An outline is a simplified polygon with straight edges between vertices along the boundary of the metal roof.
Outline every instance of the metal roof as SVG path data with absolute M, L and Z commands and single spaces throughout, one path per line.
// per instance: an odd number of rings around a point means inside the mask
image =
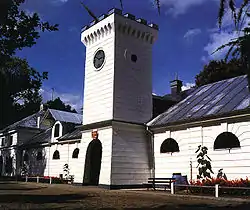
M 178 103 L 170 108 L 165 112 L 161 114 L 148 123 L 148 126 L 161 126 L 166 125 L 180 121 L 187 120 L 193 120 L 205 117 L 218 115 L 228 113 L 239 110 L 248 109 L 250 105 L 250 93 L 248 89 L 247 75 L 237 77 L 220 81 L 215 83 L 210 84 L 199 87 L 183 100 Z
M 58 121 L 72 123 L 78 124 L 82 124 L 82 116 L 81 114 L 69 112 L 52 109 L 49 109 L 49 111 L 54 119 Z
M 77 129 L 72 132 L 68 133 L 67 133 L 61 137 L 57 139 L 60 141 L 61 140 L 68 140 L 77 139 L 81 139 L 82 134 L 80 129 Z
M 2 130 L 0 132 L 3 132 L 9 130 L 16 129 L 18 127 L 33 128 L 37 128 L 37 119 L 40 115 L 40 117 L 44 116 L 44 111 L 40 111 L 27 117 L 22 119 L 21 120 L 14 123 L 8 126 Z M 42 125 L 41 125 L 40 129 L 45 129 L 48 127 L 46 127 Z

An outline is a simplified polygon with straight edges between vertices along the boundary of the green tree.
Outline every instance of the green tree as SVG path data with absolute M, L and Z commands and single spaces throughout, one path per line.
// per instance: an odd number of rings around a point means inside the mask
M 46 31 L 54 31 L 58 30 L 58 24 L 51 25 L 47 22 L 42 21 L 37 13 L 30 15 L 19 8 L 26 0 L 1 0 L 0 3 L 0 129 L 16 121 L 25 116 L 32 114 L 39 108 L 39 104 L 41 101 L 41 97 L 38 91 L 41 86 L 43 80 L 47 78 L 47 73 L 40 73 L 29 66 L 26 60 L 14 57 L 17 51 L 27 47 L 32 47 L 40 36 L 40 32 Z
M 40 102 L 41 104 L 42 99 L 39 93 L 40 88 L 43 80 L 47 79 L 47 73 L 39 73 L 29 66 L 26 60 L 14 57 L 10 57 L 5 64 L 4 69 L 0 65 L 0 85 L 1 83 L 0 94 L 1 99 L 0 102 L 0 110 L 1 114 L 0 119 L 0 126 L 1 128 L 9 124 L 35 112 L 39 110 Z
M 1 0 L 0 3 L 1 12 L 0 13 L 0 55 L 1 65 L 5 64 L 5 60 L 9 58 L 15 54 L 17 50 L 21 50 L 26 47 L 31 47 L 36 44 L 36 40 L 40 37 L 39 32 L 47 30 L 48 31 L 54 31 L 58 30 L 58 24 L 51 25 L 47 22 L 42 21 L 37 13 L 30 15 L 24 11 L 20 9 L 21 4 L 25 2 L 25 0 Z
M 227 79 L 242 75 L 245 75 L 247 72 L 242 61 L 243 60 L 233 58 L 233 59 L 229 61 L 222 60 L 216 61 L 218 60 L 212 60 L 208 63 L 210 64 L 205 65 L 203 69 L 200 73 L 196 75 L 196 81 L 195 79 L 196 86 L 200 86 L 215 82 L 220 81 L 224 79 Z
M 64 111 L 76 113 L 76 110 L 74 109 L 69 105 L 66 105 L 59 97 L 54 100 L 50 100 L 45 103 L 44 106 L 47 108 L 55 109 Z
M 242 0 L 241 7 L 237 10 L 236 4 L 236 0 L 220 0 L 220 5 L 218 17 L 219 28 L 221 29 L 222 25 L 222 21 L 225 14 L 226 9 L 229 7 L 232 13 L 233 18 L 234 22 L 235 28 L 234 30 L 238 32 L 238 37 L 232 40 L 228 43 L 221 46 L 214 52 L 216 52 L 226 47 L 230 47 L 226 55 L 225 60 L 227 60 L 230 55 L 237 58 L 241 58 L 242 61 L 247 72 L 248 77 L 249 89 L 250 91 L 250 22 L 248 22 L 247 25 L 243 25 L 247 19 L 248 21 L 250 17 L 249 4 L 250 0 Z

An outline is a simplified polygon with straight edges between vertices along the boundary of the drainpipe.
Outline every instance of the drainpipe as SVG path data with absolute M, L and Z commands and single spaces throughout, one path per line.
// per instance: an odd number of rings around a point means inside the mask
M 151 145 L 152 153 L 152 157 L 153 161 L 152 159 L 152 165 L 153 167 L 151 172 L 153 177 L 151 178 L 155 178 L 155 163 L 154 148 L 154 135 L 152 131 L 151 131 L 147 125 L 146 126 L 146 131 L 150 134 L 151 138 Z

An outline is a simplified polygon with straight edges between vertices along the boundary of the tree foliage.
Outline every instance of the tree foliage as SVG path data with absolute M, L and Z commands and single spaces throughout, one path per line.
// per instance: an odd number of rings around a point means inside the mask
M 248 78 L 248 83 L 250 84 L 250 22 L 247 22 L 247 25 L 244 25 L 245 21 L 250 19 L 250 15 L 249 6 L 250 0 L 243 0 L 239 9 L 237 9 L 235 0 L 220 0 L 220 5 L 218 17 L 218 22 L 220 29 L 222 26 L 222 21 L 225 14 L 226 9 L 229 7 L 232 13 L 233 18 L 235 27 L 235 31 L 239 32 L 238 33 L 238 37 L 223 45 L 218 48 L 215 52 L 216 52 L 226 47 L 230 47 L 226 55 L 225 60 L 227 60 L 230 55 L 231 55 L 236 58 L 240 58 L 243 63 L 246 67 Z M 249 86 L 248 85 L 250 91 L 250 85 Z
M 0 75 L 0 129 L 28 115 L 32 114 L 38 110 L 41 99 L 39 92 L 43 80 L 47 79 L 47 73 L 38 73 L 35 69 L 30 67 L 25 59 L 14 57 L 17 51 L 27 47 L 32 47 L 40 36 L 40 32 L 46 31 L 54 31 L 58 30 L 58 24 L 51 25 L 47 22 L 42 21 L 37 13 L 31 15 L 20 9 L 21 4 L 25 2 L 25 0 L 1 0 L 0 3 Z
M 39 73 L 29 66 L 26 60 L 14 57 L 9 58 L 5 65 L 4 69 L 0 65 L 0 85 L 1 83 L 0 94 L 1 99 L 0 102 L 1 110 L 0 123 L 0 127 L 3 127 L 26 116 L 35 112 L 39 110 L 40 102 L 41 104 L 42 99 L 39 92 L 43 80 L 47 79 L 47 73 Z
M 74 109 L 69 105 L 66 105 L 59 97 L 54 100 L 50 100 L 45 103 L 44 106 L 47 108 L 55 109 L 63 111 L 71 112 L 76 113 L 76 110 Z
M 196 86 L 200 86 L 219 81 L 226 79 L 232 78 L 237 76 L 244 75 L 247 73 L 246 67 L 240 59 L 235 59 L 235 58 L 229 61 L 221 60 L 218 60 L 220 61 L 214 60 L 210 61 L 209 64 L 205 65 L 202 71 L 197 75 L 196 76 L 196 81 L 195 79 Z
M 24 0 L 0 0 L 0 6 L 1 10 L 0 15 L 0 58 L 3 62 L 3 59 L 7 59 L 15 54 L 17 50 L 21 50 L 26 47 L 31 47 L 36 44 L 36 40 L 40 37 L 39 32 L 47 30 L 48 31 L 54 31 L 58 30 L 58 24 L 51 25 L 47 22 L 42 21 L 37 13 L 30 15 L 24 11 L 20 9 L 20 5 L 26 1 Z M 4 63 L 1 61 L 1 65 Z

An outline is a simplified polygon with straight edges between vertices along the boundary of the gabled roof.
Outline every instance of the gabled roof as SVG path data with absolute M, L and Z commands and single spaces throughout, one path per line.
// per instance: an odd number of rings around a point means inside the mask
M 70 123 L 78 124 L 82 124 L 82 116 L 81 114 L 69 112 L 63 111 L 52 109 L 48 109 L 48 110 L 51 114 L 53 118 L 57 121 L 65 122 Z
M 241 110 L 250 110 L 250 93 L 248 89 L 247 75 L 237 77 L 202 86 L 197 88 L 188 96 L 186 98 L 170 108 L 165 112 L 161 114 L 155 118 L 146 125 L 151 126 L 165 126 L 184 121 L 189 120 L 197 120 L 206 117 L 211 116 L 215 117 L 219 115 Z
M 81 124 L 82 124 L 82 116 L 81 114 L 63 111 L 53 109 L 49 109 L 46 111 L 42 110 L 21 120 L 14 123 L 8 126 L 2 130 L 0 132 L 2 132 L 15 129 L 19 127 L 32 129 L 37 129 L 44 130 L 49 128 L 48 126 L 44 126 L 40 121 L 40 128 L 37 128 L 37 118 L 40 117 L 41 117 L 41 122 L 43 118 L 46 118 L 47 114 L 45 113 L 50 113 L 52 117 L 55 121 L 59 121 L 68 123 Z
M 36 113 L 18 121 L 8 126 L 2 130 L 0 132 L 4 132 L 4 131 L 16 129 L 18 127 L 33 128 L 37 128 L 37 119 L 39 116 L 43 116 L 44 115 L 44 111 L 40 111 Z

